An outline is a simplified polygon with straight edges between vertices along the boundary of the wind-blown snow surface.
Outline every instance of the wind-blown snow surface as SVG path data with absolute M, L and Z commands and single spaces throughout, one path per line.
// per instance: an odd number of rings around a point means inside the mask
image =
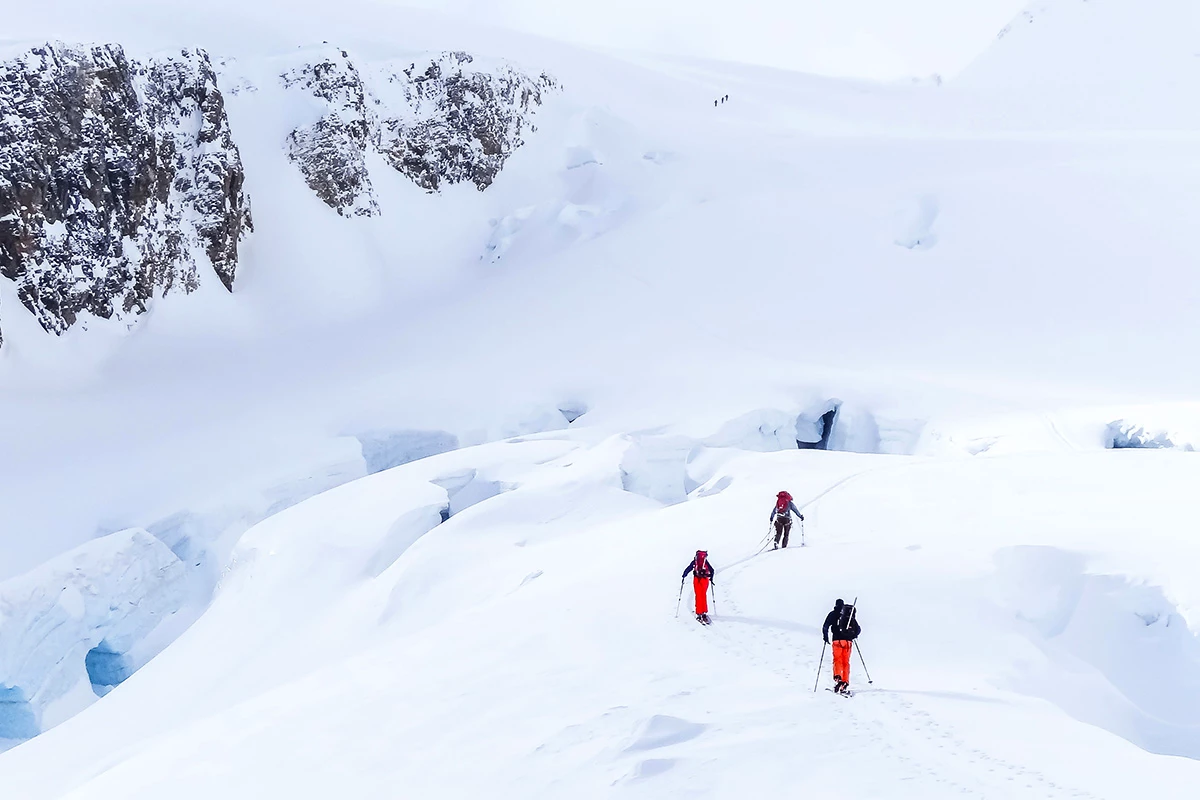
M 621 462 L 628 440 L 563 433 L 449 453 L 362 479 L 288 509 L 243 536 L 213 606 L 182 638 L 94 707 L 0 758 L 6 788 L 21 798 L 147 798 L 381 796 L 400 786 L 417 797 L 710 796 L 979 797 L 1184 797 L 1200 775 L 1200 763 L 1153 754 L 1200 755 L 1195 682 L 1200 650 L 1188 628 L 1200 597 L 1190 576 L 1197 552 L 1176 498 L 1200 477 L 1190 453 L 1138 452 L 970 458 L 949 461 L 835 453 L 730 454 L 705 483 L 713 492 L 667 508 L 621 489 Z M 835 596 L 859 597 L 870 686 L 856 658 L 851 675 L 860 693 L 849 701 L 812 689 L 821 650 L 819 624 Z M 707 547 L 717 570 L 714 625 L 704 629 L 673 609 L 678 576 L 695 547 Z M 758 554 L 771 488 L 788 485 L 805 508 L 807 548 Z M 466 474 L 504 489 L 440 522 L 452 498 L 438 484 Z
M 602 793 L 851 791 L 860 796 L 1024 795 L 1173 796 L 1195 779 L 1193 763 L 1149 754 L 1198 756 L 1190 678 L 1196 666 L 1188 505 L 1193 453 L 1099 452 L 1118 441 L 1195 446 L 1200 435 L 1195 397 L 1197 208 L 1196 121 L 1152 60 L 1129 75 L 1137 95 L 1094 84 L 1085 97 L 1025 66 L 1079 48 L 1071 27 L 1024 46 L 1012 31 L 960 83 L 880 86 L 707 61 L 593 52 L 393 9 L 347 6 L 311 10 L 127 4 L 27 21 L 56 7 L 30 4 L 5 22 L 8 37 L 116 40 L 135 51 L 205 44 L 227 77 L 265 85 L 308 53 L 336 46 L 370 63 L 459 48 L 553 73 L 562 87 L 487 192 L 459 185 L 432 196 L 386 170 L 375 181 L 380 217 L 343 219 L 313 196 L 286 155 L 286 137 L 304 115 L 277 91 L 231 93 L 228 104 L 257 224 L 233 291 L 164 299 L 133 333 L 105 326 L 53 341 L 21 317 L 12 287 L 0 278 L 7 341 L 0 357 L 0 578 L 14 577 L 67 550 L 97 568 L 110 535 L 152 534 L 196 579 L 163 609 L 216 599 L 183 638 L 79 716 L 0 757 L 0 778 L 19 797 L 128 797 L 342 793 L 349 773 L 358 792 L 456 796 L 484 786 L 522 796 Z M 29 704 L 31 684 L 52 690 L 9 718 L 44 727 L 88 701 L 86 652 L 101 646 L 107 623 L 54 598 L 58 573 L 44 572 L 46 608 L 71 620 L 79 640 L 62 646 L 66 683 L 45 650 L 0 703 Z M 867 657 L 881 689 L 848 702 L 812 690 L 815 627 L 833 596 L 862 594 Z M 745 561 L 765 526 L 764 499 L 785 486 L 803 500 L 835 487 L 809 511 L 813 549 Z M 696 546 L 708 546 L 719 569 L 718 624 L 704 632 L 670 619 L 674 578 Z M 27 636 L 41 604 L 21 602 L 0 627 Z M 155 638 L 98 651 L 140 663 Z M 852 453 L 769 452 L 821 442 Z M 516 436 L 533 440 L 444 452 Z

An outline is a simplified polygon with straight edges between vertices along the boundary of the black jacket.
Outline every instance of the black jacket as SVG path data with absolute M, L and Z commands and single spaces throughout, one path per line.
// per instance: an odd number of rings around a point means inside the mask
M 831 629 L 833 634 L 832 641 L 852 641 L 862 632 L 856 618 L 856 609 L 851 616 L 850 609 L 847 605 L 845 612 L 834 609 L 826 617 L 822 631 L 824 640 L 829 642 Z
M 704 572 L 697 571 L 697 577 L 715 579 L 715 569 L 710 561 L 706 561 Z M 684 580 L 695 568 L 695 559 L 689 564 L 682 574 Z

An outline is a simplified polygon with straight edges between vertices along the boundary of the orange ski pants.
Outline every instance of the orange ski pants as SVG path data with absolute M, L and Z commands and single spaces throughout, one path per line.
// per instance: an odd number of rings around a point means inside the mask
M 836 640 L 832 642 L 833 666 L 833 673 L 835 680 L 842 680 L 849 684 L 850 666 L 850 660 L 852 645 L 852 641 L 838 641 Z
M 708 611 L 707 594 L 710 581 L 708 578 L 694 577 L 693 579 L 695 595 L 695 612 L 697 615 L 702 614 L 706 614 Z

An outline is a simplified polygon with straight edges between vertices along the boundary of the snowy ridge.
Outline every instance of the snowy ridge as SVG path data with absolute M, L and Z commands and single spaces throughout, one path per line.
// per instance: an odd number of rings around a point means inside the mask
M 1200 57 L 1195 43 L 1200 35 L 1200 9 L 1187 0 L 1147 0 L 1143 2 L 1119 2 L 1115 0 L 1036 0 L 1000 32 L 999 40 L 960 75 L 961 84 L 978 89 L 1030 91 L 1029 105 L 1038 104 L 1047 118 L 1060 120 L 1063 127 L 1157 130 L 1195 130 L 1200 122 L 1193 105 L 1185 101 L 1200 87 Z M 1057 112 L 1042 105 L 1043 95 L 1053 95 L 1063 106 Z

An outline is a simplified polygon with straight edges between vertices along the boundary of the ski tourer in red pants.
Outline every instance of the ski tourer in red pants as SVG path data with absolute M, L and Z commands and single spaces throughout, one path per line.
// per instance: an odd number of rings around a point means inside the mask
M 698 550 L 694 558 L 685 569 L 682 576 L 685 580 L 690 573 L 693 577 L 693 584 L 695 595 L 695 613 L 697 620 L 705 624 L 709 623 L 707 595 L 710 583 L 714 583 L 715 569 L 708 560 L 708 555 L 706 551 Z
M 838 599 L 833 610 L 827 616 L 822 629 L 824 642 L 829 643 L 832 636 L 834 691 L 845 694 L 849 690 L 850 660 L 853 642 L 861 632 L 861 628 L 856 618 L 856 608 L 845 605 L 843 599 Z

